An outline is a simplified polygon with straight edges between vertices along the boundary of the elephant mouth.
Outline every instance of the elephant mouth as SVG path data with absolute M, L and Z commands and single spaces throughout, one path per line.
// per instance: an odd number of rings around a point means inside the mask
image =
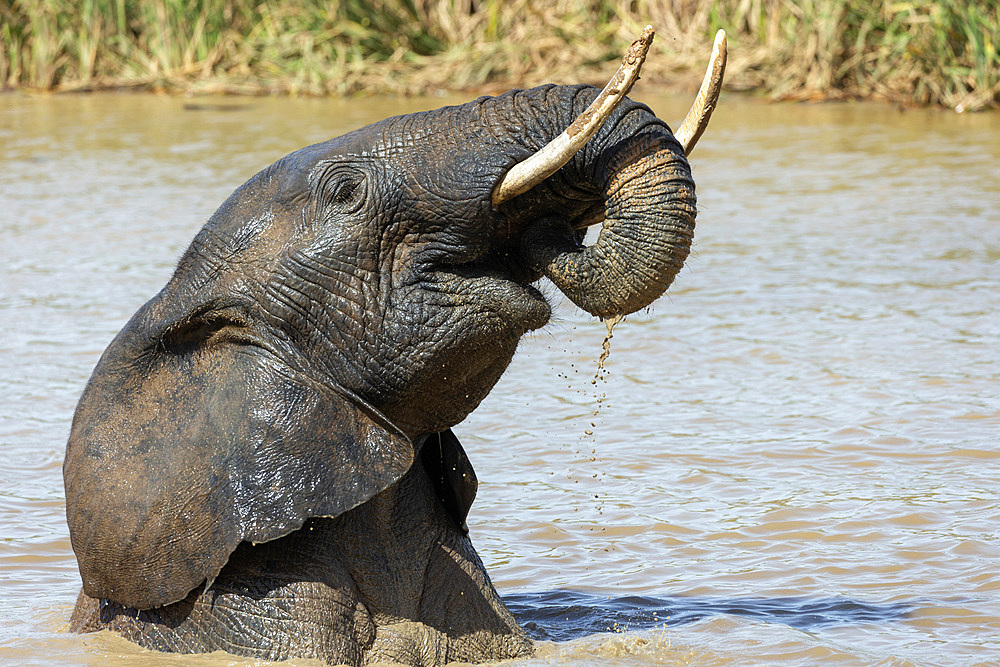
M 499 314 L 500 319 L 517 329 L 517 335 L 546 326 L 551 316 L 551 307 L 545 295 L 534 285 L 542 276 L 541 272 L 531 269 L 522 259 L 511 244 L 507 242 L 494 244 L 482 251 L 473 259 L 440 262 L 429 274 L 430 290 L 437 292 L 443 291 L 471 308 L 472 312 Z
M 485 261 L 487 262 L 473 262 L 450 266 L 443 271 L 463 280 L 488 280 L 500 283 L 511 283 L 516 286 L 534 289 L 531 284 L 537 280 L 540 276 L 524 267 L 502 267 L 495 262 Z

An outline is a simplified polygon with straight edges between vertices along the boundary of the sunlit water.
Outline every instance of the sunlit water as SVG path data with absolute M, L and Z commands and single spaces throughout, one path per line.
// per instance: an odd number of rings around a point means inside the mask
M 524 664 L 863 665 L 990 665 L 1000 660 L 1000 117 L 867 105 L 769 105 L 727 97 L 693 157 L 700 209 L 694 254 L 666 298 L 616 326 L 605 371 L 596 372 L 606 326 L 561 301 L 553 324 L 525 339 L 509 371 L 478 411 L 457 428 L 482 482 L 469 522 L 474 540 L 501 593 L 538 642 L 538 655 Z M 456 100 L 216 100 L 191 110 L 182 99 L 124 95 L 27 98 L 8 94 L 0 105 L 0 662 L 24 664 L 242 664 L 230 656 L 167 656 L 143 651 L 109 634 L 74 636 L 65 629 L 79 581 L 66 530 L 60 466 L 74 404 L 100 353 L 127 318 L 165 283 L 177 258 L 202 223 L 238 184 L 285 153 L 383 117 Z M 689 102 L 643 92 L 636 95 L 676 124 Z

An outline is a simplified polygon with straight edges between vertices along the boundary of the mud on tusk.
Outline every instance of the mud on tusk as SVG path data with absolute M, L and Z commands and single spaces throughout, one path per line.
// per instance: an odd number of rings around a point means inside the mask
M 623 57 L 622 64 L 605 88 L 584 112 L 562 133 L 533 155 L 512 167 L 492 192 L 492 203 L 494 208 L 527 191 L 553 174 L 570 160 L 602 125 L 618 104 L 628 93 L 638 76 L 655 33 L 651 26 L 647 26 L 637 40 L 633 42 Z
M 720 29 L 716 35 L 710 62 L 695 100 L 675 135 L 684 150 L 686 155 L 690 155 L 699 138 L 707 127 L 718 100 L 724 75 L 727 58 L 727 44 L 725 31 Z

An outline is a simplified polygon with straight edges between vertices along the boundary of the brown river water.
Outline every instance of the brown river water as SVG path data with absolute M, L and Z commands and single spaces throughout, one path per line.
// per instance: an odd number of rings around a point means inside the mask
M 965 115 L 864 104 L 774 105 L 730 95 L 692 157 L 700 209 L 694 252 L 667 297 L 617 325 L 603 371 L 597 368 L 606 326 L 559 299 L 553 324 L 525 339 L 509 371 L 476 413 L 456 428 L 482 480 L 469 521 L 474 542 L 507 603 L 537 640 L 538 654 L 523 665 L 1000 665 L 1000 114 Z M 80 583 L 65 524 L 60 462 L 75 403 L 101 351 L 133 312 L 165 283 L 177 258 L 212 211 L 249 176 L 290 151 L 389 115 L 442 105 L 459 99 L 185 99 L 104 94 L 56 97 L 0 96 L 0 664 L 239 665 L 247 662 L 226 655 L 174 656 L 146 652 L 109 634 L 73 636 L 66 625 Z M 671 123 L 678 123 L 691 99 L 645 92 L 641 83 L 635 94 Z

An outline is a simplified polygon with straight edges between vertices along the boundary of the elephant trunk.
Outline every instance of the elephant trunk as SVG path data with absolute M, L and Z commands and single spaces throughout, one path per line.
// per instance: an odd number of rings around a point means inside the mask
M 694 186 L 686 158 L 706 127 L 717 102 L 726 63 L 725 31 L 719 30 L 701 90 L 676 136 L 644 107 L 630 103 L 617 107 L 635 81 L 654 34 L 649 26 L 624 56 L 622 66 L 606 87 L 568 129 L 532 157 L 511 169 L 492 194 L 495 207 L 548 180 L 562 165 L 580 161 L 599 200 L 580 209 L 579 202 L 567 202 L 574 212 L 561 215 L 554 210 L 540 216 L 521 237 L 521 252 L 531 267 L 547 276 L 571 300 L 586 311 L 603 318 L 629 314 L 649 305 L 667 289 L 689 253 L 696 212 Z M 588 247 L 581 245 L 583 227 L 604 221 L 597 243 Z M 575 153 L 598 128 L 602 128 L 582 157 Z M 540 193 L 534 197 L 536 205 L 546 197 Z
M 667 289 L 688 255 L 694 231 L 696 211 L 695 189 L 687 161 L 680 146 L 664 124 L 651 124 L 616 145 L 597 177 L 596 189 L 604 194 L 604 217 L 599 237 L 593 245 L 584 246 L 579 243 L 579 231 L 563 218 L 545 217 L 526 229 L 521 242 L 523 255 L 532 267 L 542 272 L 574 303 L 591 314 L 604 318 L 632 313 L 649 305 Z

